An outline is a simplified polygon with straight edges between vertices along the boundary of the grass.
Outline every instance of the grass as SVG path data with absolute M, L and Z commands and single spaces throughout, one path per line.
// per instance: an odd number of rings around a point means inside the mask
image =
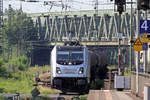
M 79 100 L 76 98 L 80 98 L 80 100 L 87 100 L 88 96 L 88 94 L 84 94 L 86 95 L 81 95 L 78 97 L 79 96 L 75 96 L 74 95 L 73 100 Z
M 79 98 L 82 100 L 87 100 L 88 96 L 88 94 L 84 95 L 81 95 Z
M 49 70 L 51 68 L 48 66 L 42 67 L 36 66 L 35 67 L 31 67 L 26 71 L 19 71 L 16 73 L 11 74 L 13 75 L 13 78 L 4 79 L 6 78 L 0 78 L 0 93 L 16 93 L 29 94 L 35 87 L 32 85 L 35 84 L 34 79 L 35 73 L 38 71 L 40 74 Z M 44 89 L 39 87 L 40 91 L 42 94 L 55 93 L 55 91 L 50 89 L 45 89 L 45 92 Z
M 4 79 L 5 78 L 0 78 L 0 88 L 1 88 L 4 90 L 1 92 L 6 93 L 30 93 L 30 92 L 34 87 L 32 85 L 34 82 L 32 78 L 31 74 L 28 73 L 30 72 L 21 72 L 20 74 L 16 73 L 15 76 L 15 77 L 19 75 L 21 75 L 17 78 L 19 79 L 14 78 Z
M 0 100 L 5 100 L 5 98 L 1 97 L 0 96 Z

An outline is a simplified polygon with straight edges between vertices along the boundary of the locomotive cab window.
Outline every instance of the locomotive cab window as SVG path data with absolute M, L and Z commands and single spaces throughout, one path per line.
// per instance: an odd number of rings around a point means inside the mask
M 57 51 L 57 63 L 63 65 L 78 65 L 83 63 L 83 51 L 59 51 L 61 50 Z

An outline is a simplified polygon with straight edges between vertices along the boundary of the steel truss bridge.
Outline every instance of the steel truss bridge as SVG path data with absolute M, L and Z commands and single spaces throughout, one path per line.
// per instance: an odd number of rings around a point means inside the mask
M 80 16 L 75 15 L 73 16 L 67 16 L 61 17 L 57 16 L 51 17 L 50 16 L 40 17 L 34 18 L 35 24 L 38 29 L 39 44 L 45 45 L 60 45 L 65 41 L 80 41 L 81 44 L 91 46 L 97 46 L 98 50 L 106 52 L 107 55 L 109 60 L 109 65 L 117 65 L 118 63 L 118 33 L 121 32 L 123 36 L 121 42 L 121 48 L 122 64 L 127 65 L 129 65 L 129 52 L 130 38 L 132 34 L 132 39 L 135 39 L 136 27 L 136 18 L 134 14 L 131 17 L 128 13 L 124 13 L 119 20 L 119 15 L 115 12 L 114 15 L 105 14 L 101 16 L 94 15 L 92 16 L 86 16 L 88 15 Z M 130 26 L 130 21 L 132 17 L 132 26 Z M 36 41 L 36 43 L 33 43 L 34 45 L 39 46 Z M 134 59 L 134 54 L 133 57 Z M 130 33 L 131 30 L 131 34 Z
M 123 34 L 123 41 L 127 43 L 123 43 L 128 45 L 128 41 L 131 35 L 134 39 L 136 31 L 136 20 L 135 16 L 129 17 L 131 16 L 127 13 L 123 14 L 119 22 L 119 15 L 116 13 L 115 12 L 113 16 L 106 14 L 105 14 L 102 16 L 92 15 L 94 16 L 86 16 L 88 15 L 80 16 L 80 17 L 75 15 L 72 17 L 68 16 L 60 17 L 56 16 L 51 18 L 51 17 L 48 16 L 44 17 L 37 17 L 35 26 L 36 25 L 38 28 L 38 35 L 40 40 L 48 41 L 49 43 L 53 43 L 67 41 L 79 41 L 89 43 L 89 42 L 96 43 L 102 43 L 107 45 L 108 42 L 112 43 L 112 44 L 118 41 L 118 33 L 121 33 Z M 130 26 L 130 21 L 132 17 L 132 29 Z M 130 29 L 131 31 L 132 34 L 130 34 Z M 120 28 L 120 32 L 119 31 Z

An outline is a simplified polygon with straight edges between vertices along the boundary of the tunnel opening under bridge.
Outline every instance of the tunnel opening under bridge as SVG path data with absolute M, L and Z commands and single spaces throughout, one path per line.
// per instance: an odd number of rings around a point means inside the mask
M 51 51 L 53 47 L 47 46 L 34 46 L 32 50 L 31 59 L 31 66 L 35 66 L 36 65 L 41 66 L 50 65 L 50 61 Z
M 32 52 L 31 55 L 31 66 L 40 65 L 38 66 L 50 65 L 50 58 L 51 52 L 54 46 L 45 46 L 42 45 L 38 46 L 33 46 Z M 105 52 L 105 53 L 108 58 L 107 61 L 108 59 L 108 65 L 111 66 L 109 65 L 113 65 L 117 66 L 118 64 L 118 54 L 117 49 L 119 48 L 115 47 L 111 47 L 99 46 L 88 46 L 89 50 L 91 50 L 91 48 L 96 50 L 97 51 L 101 51 Z M 128 55 L 122 55 L 121 64 L 124 65 L 128 66 L 129 64 L 129 62 L 127 61 L 129 57 Z M 128 51 L 128 47 L 125 47 L 127 50 L 124 51 L 125 50 L 120 50 L 122 51 L 122 54 L 124 54 L 123 51 L 128 53 L 130 51 Z

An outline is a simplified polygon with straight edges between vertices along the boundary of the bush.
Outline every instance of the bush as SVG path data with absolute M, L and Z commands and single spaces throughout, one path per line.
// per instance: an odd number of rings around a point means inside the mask
M 4 65 L 5 65 L 5 63 L 3 59 L 4 58 L 0 58 L 0 77 L 9 77 L 10 75 L 10 73 L 9 73 Z
M 9 71 L 13 71 L 14 72 L 19 71 L 17 70 L 23 71 L 27 69 L 28 69 L 29 65 L 29 63 L 27 57 L 23 56 L 21 57 L 19 57 L 10 59 L 10 60 L 7 65 L 9 70 Z
M 0 88 L 0 93 L 2 93 L 6 90 L 4 88 Z M 0 98 L 0 100 L 1 100 L 1 99 Z

